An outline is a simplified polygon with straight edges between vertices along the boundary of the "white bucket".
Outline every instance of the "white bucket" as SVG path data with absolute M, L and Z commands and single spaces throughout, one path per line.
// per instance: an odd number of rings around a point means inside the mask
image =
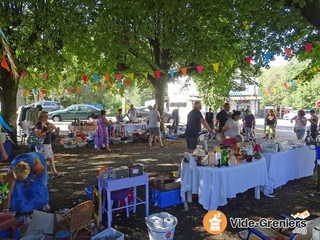
M 148 226 L 149 240 L 173 240 L 174 238 L 174 234 L 176 226 L 178 222 L 177 218 L 170 214 L 165 212 L 161 212 L 163 213 L 158 213 L 150 215 L 151 216 L 146 217 L 146 225 Z M 151 218 L 156 217 L 162 218 L 164 216 L 166 221 L 167 218 L 172 219 L 173 219 L 173 222 L 170 223 L 169 227 L 161 228 L 157 228 L 153 226 L 150 225 L 150 223 L 149 219 L 153 219 Z

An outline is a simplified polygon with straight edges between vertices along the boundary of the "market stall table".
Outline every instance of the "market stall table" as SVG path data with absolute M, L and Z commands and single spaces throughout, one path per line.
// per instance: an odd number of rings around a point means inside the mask
M 264 189 L 265 195 L 272 194 L 274 189 L 278 188 L 280 186 L 285 185 L 288 181 L 301 178 L 303 177 L 312 176 L 315 165 L 316 151 L 311 147 L 305 146 L 300 148 L 290 149 L 274 153 L 261 153 L 266 160 L 268 174 L 269 180 L 269 184 L 268 188 Z
M 75 126 L 70 124 L 69 123 L 68 128 L 71 132 L 80 132 L 85 133 L 87 134 L 91 132 L 96 131 L 96 125 L 89 125 L 79 126 Z
M 125 136 L 126 138 L 127 132 L 133 132 L 140 129 L 141 130 L 146 130 L 147 128 L 147 124 L 144 122 L 140 123 L 136 123 L 122 124 L 115 124 L 113 125 L 115 134 L 117 132 L 122 133 L 124 134 L 124 138 Z
M 254 159 L 253 162 L 248 163 L 245 161 L 241 164 L 232 165 L 227 167 L 225 166 L 221 167 L 203 166 L 196 166 L 182 161 L 181 166 L 181 191 L 180 196 L 184 202 L 188 193 L 198 194 L 199 203 L 203 205 L 204 209 L 208 210 L 208 211 L 217 209 L 220 206 L 227 205 L 227 198 L 235 198 L 237 193 L 241 193 L 251 188 L 255 188 L 255 196 L 258 200 L 260 197 L 260 186 L 268 186 L 268 179 L 266 163 L 264 158 L 258 160 Z
M 111 227 L 112 217 L 111 191 L 117 191 L 123 189 L 129 188 L 133 187 L 133 204 L 130 204 L 129 207 L 133 206 L 133 212 L 136 213 L 136 206 L 143 204 L 145 205 L 146 217 L 149 215 L 149 197 L 148 190 L 149 192 L 148 174 L 144 173 L 143 175 L 138 176 L 119 179 L 114 180 L 112 179 L 100 177 L 98 179 L 98 189 L 102 194 L 102 202 L 100 214 L 100 219 L 102 219 L 102 214 L 105 212 L 107 215 L 107 221 L 108 227 Z M 145 186 L 145 201 L 137 197 L 137 186 Z M 105 206 L 107 200 L 107 209 Z M 124 206 L 120 208 L 127 208 Z

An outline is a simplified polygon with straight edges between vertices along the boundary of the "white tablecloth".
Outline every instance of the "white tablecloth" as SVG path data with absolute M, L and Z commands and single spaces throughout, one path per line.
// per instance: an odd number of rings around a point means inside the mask
M 267 191 L 263 191 L 266 195 L 268 192 L 272 194 L 274 189 L 287 183 L 288 181 L 301 178 L 303 177 L 312 176 L 315 165 L 314 161 L 315 161 L 316 154 L 315 150 L 311 150 L 308 146 L 305 146 L 300 148 L 291 150 L 282 151 L 275 153 L 261 153 L 266 160 L 269 179 L 269 187 Z
M 126 135 L 127 132 L 133 132 L 139 129 L 142 130 L 146 130 L 147 128 L 147 124 L 145 123 L 138 123 L 134 124 L 116 124 L 112 125 L 114 126 L 114 131 L 117 132 L 122 132 Z
M 181 164 L 181 195 L 182 201 L 186 201 L 186 193 L 190 191 L 195 194 L 198 194 L 199 203 L 207 210 L 213 210 L 218 208 L 218 206 L 222 206 L 227 204 L 227 198 L 235 198 L 237 193 L 241 193 L 251 188 L 268 185 L 268 179 L 266 163 L 265 159 L 263 157 L 262 159 L 254 161 L 250 163 L 243 161 L 243 163 L 232 166 L 225 167 L 207 167 L 191 165 L 191 164 L 183 162 Z

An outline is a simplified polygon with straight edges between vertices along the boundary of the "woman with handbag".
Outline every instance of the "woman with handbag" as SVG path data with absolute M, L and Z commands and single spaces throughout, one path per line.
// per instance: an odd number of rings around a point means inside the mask
M 48 112 L 46 111 L 42 111 L 39 116 L 39 121 L 35 126 L 35 133 L 37 137 L 41 137 L 45 136 L 45 138 L 43 144 L 35 146 L 35 151 L 43 154 L 45 158 L 49 163 L 50 168 L 53 173 L 54 173 L 54 177 L 59 177 L 63 176 L 63 173 L 59 173 L 56 169 L 54 161 L 54 156 L 51 143 L 51 133 L 56 127 L 55 125 L 49 122 L 48 121 Z

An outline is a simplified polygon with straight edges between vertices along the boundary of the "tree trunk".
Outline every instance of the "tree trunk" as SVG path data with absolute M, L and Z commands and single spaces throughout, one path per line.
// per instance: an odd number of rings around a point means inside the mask
M 17 127 L 16 123 L 17 117 L 17 109 L 16 105 L 17 97 L 17 93 L 19 82 L 19 80 L 14 79 L 12 75 L 5 69 L 1 67 L 0 68 L 0 85 L 1 89 L 0 90 L 1 114 L 4 120 L 10 127 L 13 131 L 13 132 L 6 130 L 10 135 L 10 137 L 16 145 L 17 141 Z
M 155 86 L 154 84 L 155 90 L 155 103 L 158 104 L 158 109 L 160 113 L 161 116 L 163 116 L 164 110 L 164 99 L 166 91 L 167 81 L 167 77 L 164 76 L 159 79 L 156 79 L 155 82 Z M 162 120 L 161 123 L 160 128 L 162 132 L 164 129 L 164 123 Z

